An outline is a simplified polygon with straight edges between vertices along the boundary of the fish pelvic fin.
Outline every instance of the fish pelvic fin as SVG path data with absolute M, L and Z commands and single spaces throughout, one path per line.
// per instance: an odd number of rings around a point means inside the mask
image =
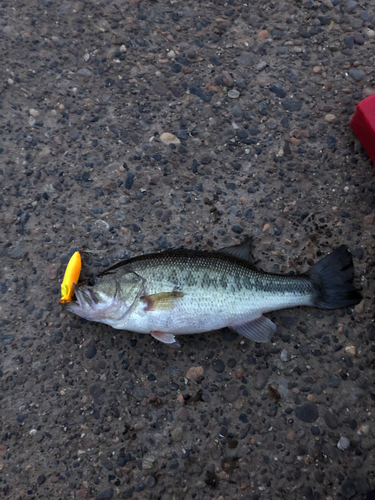
M 156 311 L 169 310 L 173 308 L 177 300 L 183 297 L 185 293 L 176 291 L 170 292 L 161 292 L 149 295 L 144 295 L 140 298 L 146 303 L 145 311 Z
M 359 290 L 353 285 L 354 269 L 352 257 L 346 245 L 342 245 L 318 262 L 305 274 L 309 277 L 313 284 L 315 292 L 311 305 L 325 309 L 333 309 L 356 305 L 362 300 L 362 296 Z
M 247 323 L 240 325 L 235 325 L 230 327 L 241 335 L 255 342 L 264 343 L 270 340 L 276 331 L 276 325 L 268 318 L 264 316 L 259 317 Z
M 176 339 L 174 334 L 158 331 L 151 331 L 150 333 L 152 337 L 170 346 L 171 347 L 177 348 L 181 347 L 180 344 Z

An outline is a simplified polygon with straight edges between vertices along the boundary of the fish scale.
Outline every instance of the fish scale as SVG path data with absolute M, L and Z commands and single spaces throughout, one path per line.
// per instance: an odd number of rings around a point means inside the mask
M 343 307 L 356 304 L 361 300 L 360 294 L 352 284 L 354 270 L 350 253 L 345 246 L 340 247 L 320 261 L 303 275 L 284 275 L 265 272 L 253 266 L 249 259 L 249 242 L 245 240 L 243 244 L 216 252 L 177 250 L 138 256 L 118 264 L 98 276 L 95 286 L 83 285 L 75 288 L 76 302 L 66 303 L 69 310 L 87 319 L 105 323 L 115 328 L 150 334 L 167 344 L 178 345 L 174 335 L 206 332 L 229 326 L 247 338 L 258 341 L 268 341 L 274 333 L 277 327 L 262 313 L 285 308 L 306 305 L 327 308 Z

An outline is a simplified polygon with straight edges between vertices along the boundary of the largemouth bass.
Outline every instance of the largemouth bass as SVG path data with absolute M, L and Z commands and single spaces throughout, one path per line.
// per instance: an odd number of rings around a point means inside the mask
M 276 330 L 276 325 L 263 314 L 271 311 L 298 306 L 312 306 L 327 309 L 341 308 L 359 303 L 362 298 L 360 292 L 352 285 L 354 272 L 352 257 L 345 245 L 341 246 L 318 262 L 303 275 L 285 275 L 268 273 L 256 268 L 251 262 L 251 243 L 249 239 L 242 244 L 212 252 L 185 250 L 172 250 L 138 256 L 118 263 L 97 277 L 93 285 L 74 285 L 75 301 L 66 303 L 67 310 L 88 320 L 104 323 L 114 328 L 149 334 L 168 345 L 179 346 L 176 335 L 199 333 L 230 327 L 243 336 L 257 342 L 265 342 L 271 339 Z

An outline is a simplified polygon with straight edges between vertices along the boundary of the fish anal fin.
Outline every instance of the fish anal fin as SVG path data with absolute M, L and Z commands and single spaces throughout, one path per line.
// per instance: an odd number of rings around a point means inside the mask
M 241 244 L 228 247 L 224 247 L 218 250 L 219 253 L 222 253 L 236 257 L 246 261 L 250 263 L 254 263 L 254 259 L 252 255 L 253 243 L 253 238 L 249 237 Z
M 161 292 L 149 295 L 144 295 L 140 298 L 146 303 L 145 311 L 154 311 L 169 310 L 173 308 L 176 301 L 184 296 L 184 292 L 171 291 L 173 292 Z
M 231 325 L 231 328 L 241 335 L 251 340 L 256 342 L 263 343 L 269 341 L 272 337 L 276 331 L 276 325 L 268 318 L 264 316 L 259 317 L 247 323 L 240 325 Z
M 150 333 L 152 337 L 170 346 L 170 347 L 179 348 L 180 344 L 176 339 L 174 334 L 158 331 L 151 331 Z

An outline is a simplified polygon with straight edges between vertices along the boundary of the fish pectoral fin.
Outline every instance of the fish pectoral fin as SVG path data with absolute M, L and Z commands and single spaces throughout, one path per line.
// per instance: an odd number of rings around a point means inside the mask
M 240 325 L 235 325 L 231 326 L 236 332 L 245 337 L 256 342 L 263 343 L 269 341 L 272 337 L 276 331 L 276 326 L 271 320 L 264 316 L 260 316 L 260 317 L 247 323 Z
M 144 295 L 140 298 L 146 303 L 145 311 L 155 311 L 168 310 L 173 308 L 176 301 L 184 296 L 184 292 L 171 291 L 173 292 L 161 292 L 149 295 Z
M 246 261 L 252 264 L 255 261 L 252 255 L 253 243 L 253 238 L 249 237 L 242 243 L 238 245 L 228 247 L 224 247 L 216 251 L 222 253 L 236 257 Z
M 180 344 L 176 339 L 174 334 L 158 331 L 152 331 L 149 333 L 153 336 L 152 337 L 164 343 L 169 345 L 171 347 L 179 348 Z

